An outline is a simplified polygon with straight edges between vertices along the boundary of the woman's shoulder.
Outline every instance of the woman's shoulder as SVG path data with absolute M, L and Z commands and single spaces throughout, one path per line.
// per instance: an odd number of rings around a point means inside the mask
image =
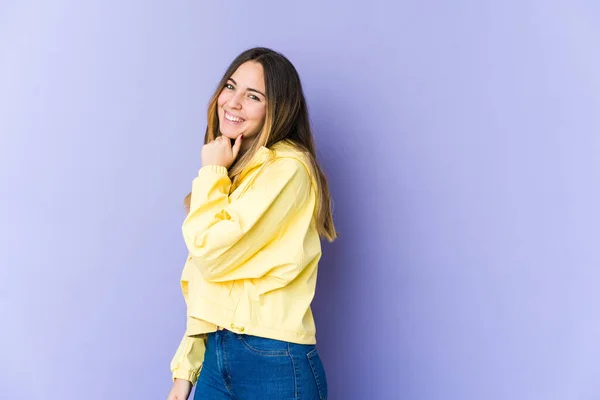
M 284 140 L 276 143 L 269 148 L 271 161 L 276 161 L 280 165 L 295 165 L 302 164 L 309 172 L 310 168 L 310 159 L 307 154 L 292 143 Z
M 269 148 L 270 159 L 264 167 L 273 173 L 296 176 L 298 178 L 314 184 L 314 178 L 311 172 L 311 163 L 308 155 L 292 143 L 287 141 L 279 141 Z
M 285 140 L 281 140 L 283 141 L 278 142 L 271 146 L 270 151 L 272 153 L 272 157 L 277 160 L 288 159 L 294 159 L 300 162 L 306 166 L 310 165 L 310 159 L 308 155 L 303 151 L 296 146 L 292 142 Z

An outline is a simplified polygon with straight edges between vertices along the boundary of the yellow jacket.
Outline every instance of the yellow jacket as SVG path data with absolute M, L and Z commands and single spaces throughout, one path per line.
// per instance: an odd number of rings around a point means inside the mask
M 181 287 L 187 307 L 187 329 L 171 363 L 172 377 L 196 382 L 203 362 L 205 347 L 205 333 L 216 331 L 218 326 L 236 332 L 303 344 L 314 344 L 316 330 L 310 306 L 315 293 L 318 262 L 321 256 L 321 244 L 314 218 L 317 201 L 316 186 L 306 156 L 286 142 L 279 142 L 270 149 L 262 147 L 242 174 L 239 185 L 233 188 L 226 168 L 218 166 L 203 166 L 193 182 L 190 211 L 182 226 L 183 234 L 189 253 L 181 278 Z

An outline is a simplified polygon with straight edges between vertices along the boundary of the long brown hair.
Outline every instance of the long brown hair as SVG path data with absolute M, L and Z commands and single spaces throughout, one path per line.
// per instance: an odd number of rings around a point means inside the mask
M 257 150 L 262 146 L 269 148 L 274 144 L 282 140 L 287 140 L 308 156 L 316 182 L 318 200 L 316 212 L 316 221 L 319 235 L 332 242 L 337 236 L 332 217 L 332 205 L 327 180 L 317 160 L 315 145 L 309 119 L 308 110 L 299 76 L 293 64 L 282 54 L 267 48 L 257 47 L 245 51 L 238 56 L 227 69 L 209 103 L 208 109 L 207 124 L 204 143 L 209 143 L 220 135 L 217 100 L 228 80 L 241 65 L 249 61 L 260 63 L 263 67 L 267 102 L 265 121 L 261 130 L 250 149 L 241 154 L 229 170 L 229 175 L 235 186 L 241 174 Z M 191 193 L 185 197 L 184 204 L 189 212 Z

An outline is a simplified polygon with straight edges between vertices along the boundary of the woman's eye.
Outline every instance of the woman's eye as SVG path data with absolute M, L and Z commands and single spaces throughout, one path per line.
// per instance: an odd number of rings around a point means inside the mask
M 229 89 L 227 90 L 232 90 L 234 89 L 233 85 L 232 85 L 228 83 L 228 84 L 225 85 L 225 88 Z
M 249 97 L 253 100 L 258 101 L 260 100 L 258 97 L 254 95 L 250 95 Z

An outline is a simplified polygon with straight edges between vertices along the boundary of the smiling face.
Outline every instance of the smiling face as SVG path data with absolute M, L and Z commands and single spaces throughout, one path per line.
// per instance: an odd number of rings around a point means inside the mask
M 248 61 L 240 66 L 227 81 L 217 100 L 220 134 L 233 140 L 243 134 L 243 144 L 246 148 L 260 131 L 265 121 L 266 109 L 265 83 L 262 64 L 256 62 Z

